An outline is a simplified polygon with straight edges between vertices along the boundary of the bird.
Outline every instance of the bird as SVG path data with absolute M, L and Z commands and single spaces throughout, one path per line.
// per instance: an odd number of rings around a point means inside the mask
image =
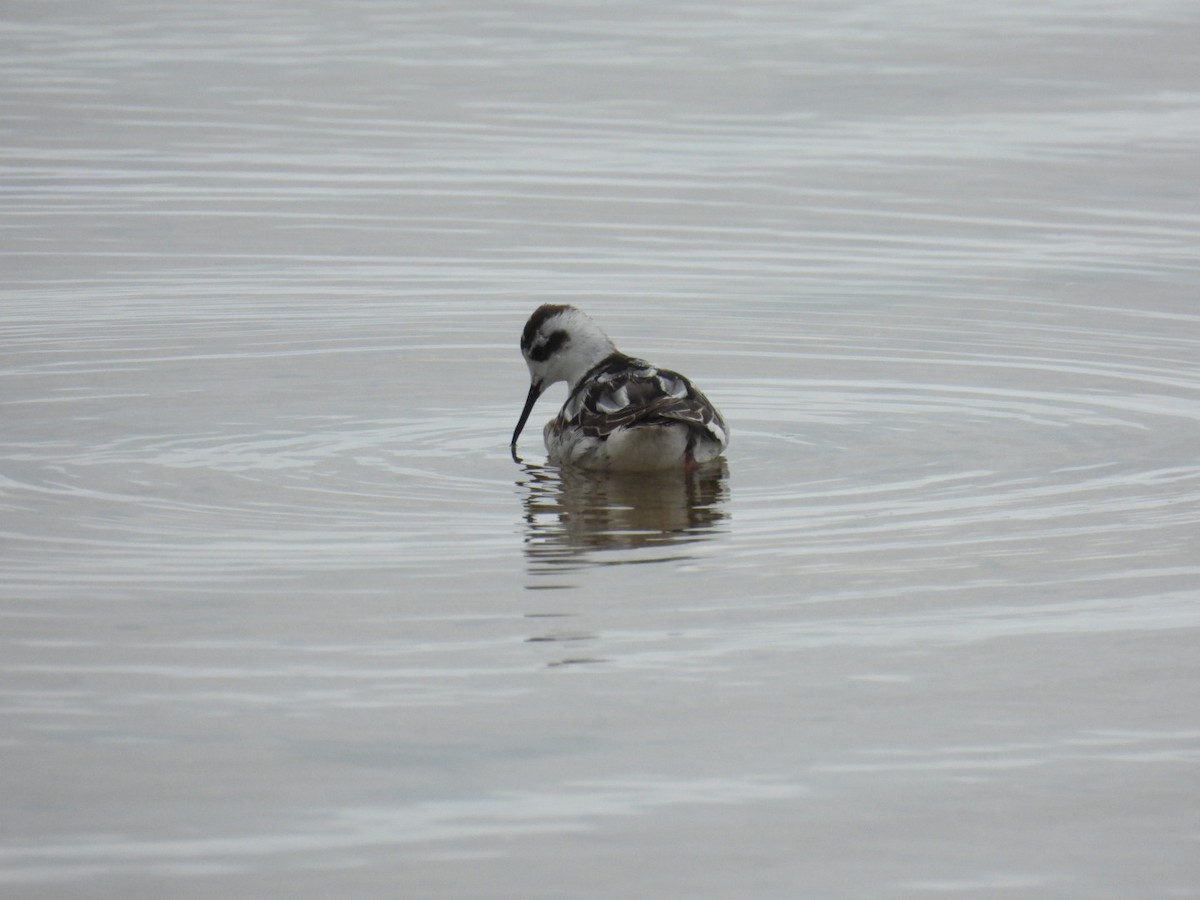
M 544 304 L 533 312 L 521 333 L 520 348 L 532 381 L 509 447 L 515 459 L 518 439 L 537 401 L 549 386 L 564 380 L 568 385 L 568 397 L 558 415 L 545 425 L 543 435 L 550 463 L 606 472 L 646 472 L 679 469 L 689 473 L 718 457 L 729 443 L 729 430 L 719 411 L 685 376 L 623 353 L 589 316 L 571 304 Z

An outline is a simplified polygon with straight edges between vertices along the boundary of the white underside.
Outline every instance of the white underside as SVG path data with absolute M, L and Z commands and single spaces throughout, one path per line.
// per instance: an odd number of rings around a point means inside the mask
M 684 467 L 690 430 L 684 425 L 651 425 L 616 430 L 605 439 L 589 437 L 573 432 L 556 432 L 551 421 L 545 428 L 544 437 L 551 463 L 568 464 L 586 469 L 625 472 L 645 472 Z M 716 458 L 723 448 L 711 440 L 700 440 L 692 449 L 694 463 L 701 464 Z

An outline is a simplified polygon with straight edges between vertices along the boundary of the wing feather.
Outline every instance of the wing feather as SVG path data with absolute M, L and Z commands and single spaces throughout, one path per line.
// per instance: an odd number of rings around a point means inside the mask
M 655 368 L 644 361 L 618 355 L 607 359 L 583 379 L 564 405 L 557 424 L 563 428 L 577 428 L 589 437 L 606 438 L 616 430 L 677 422 L 685 425 L 723 444 L 727 433 L 724 421 L 708 399 L 684 376 L 673 371 Z

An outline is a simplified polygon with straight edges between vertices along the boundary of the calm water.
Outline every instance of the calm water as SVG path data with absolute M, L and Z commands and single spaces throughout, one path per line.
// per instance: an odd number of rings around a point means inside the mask
M 244 4 L 146 2 L 10 4 L 0 26 L 0 367 L 0 894 L 16 897 L 312 897 L 1200 897 L 1200 12 L 1193 2 L 801 3 Z M 688 373 L 722 409 L 734 432 L 725 470 L 702 477 L 604 480 L 547 468 L 537 435 L 564 392 L 544 398 L 513 462 L 506 446 L 528 385 L 516 338 L 540 302 L 579 303 L 627 350 Z

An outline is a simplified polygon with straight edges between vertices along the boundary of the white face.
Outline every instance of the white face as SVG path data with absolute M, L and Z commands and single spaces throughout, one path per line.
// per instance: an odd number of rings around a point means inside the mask
M 572 336 L 561 316 L 556 316 L 544 323 L 538 330 L 532 343 L 527 350 L 523 351 L 532 381 L 540 386 L 542 390 L 556 382 L 569 379 L 568 363 L 572 353 Z
M 565 381 L 573 386 L 591 368 L 615 350 L 613 344 L 591 319 L 574 307 L 559 305 L 547 305 L 538 309 L 528 322 L 522 336 L 521 348 L 531 376 L 531 389 L 513 438 L 515 442 L 537 398 L 549 386 L 559 381 Z

